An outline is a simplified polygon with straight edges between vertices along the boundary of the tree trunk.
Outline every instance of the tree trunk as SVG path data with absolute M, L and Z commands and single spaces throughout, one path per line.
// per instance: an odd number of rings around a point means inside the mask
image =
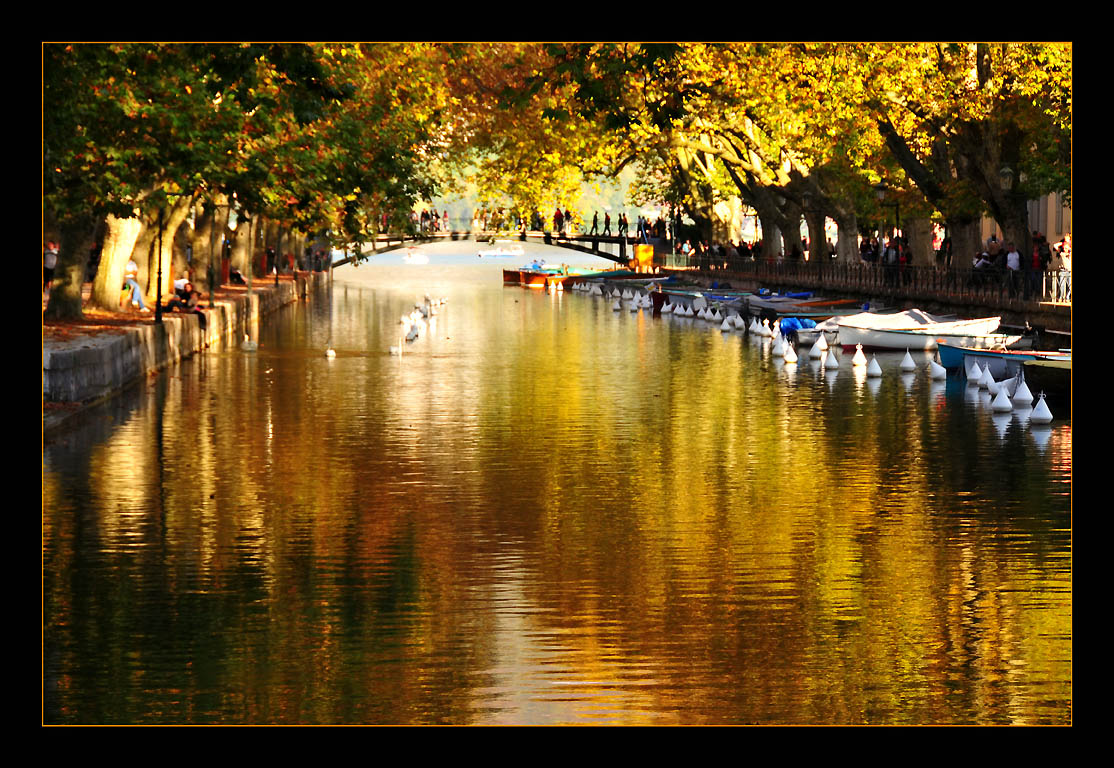
M 923 218 L 915 218 L 907 221 L 907 228 L 910 252 L 915 261 L 911 262 L 916 266 L 933 266 L 935 262 L 935 252 L 933 248 L 932 227 L 930 220 Z
M 151 270 L 154 241 L 158 233 L 157 218 L 141 216 L 139 220 L 140 228 L 130 256 L 131 260 L 135 261 L 138 268 L 137 281 L 140 285 L 146 285 Z
M 968 268 L 972 266 L 974 258 L 983 251 L 980 220 L 962 219 L 948 220 L 948 235 L 951 239 L 952 253 L 951 265 L 961 268 Z
M 93 306 L 110 311 L 119 311 L 121 294 L 127 262 L 131 257 L 142 226 L 140 219 L 136 217 L 123 219 L 109 214 L 106 223 L 106 232 L 97 273 L 94 279 L 91 301 Z
M 827 245 L 825 227 L 826 216 L 823 211 L 815 210 L 808 210 L 805 215 L 809 241 L 809 263 L 821 263 L 827 259 Z
M 252 219 L 241 213 L 238 217 L 237 228 L 231 233 L 231 265 L 242 273 L 246 279 L 248 275 L 250 252 L 250 240 L 252 228 Z
M 207 205 L 202 207 L 200 214 L 195 217 L 192 242 L 192 265 L 194 272 L 193 281 L 202 293 L 210 293 L 212 289 L 209 279 L 209 268 L 211 264 L 214 271 L 214 279 L 219 268 L 219 262 L 215 256 L 221 245 L 220 241 L 216 236 L 215 226 L 216 212 L 212 206 Z
M 858 235 L 858 225 L 856 216 L 853 212 L 848 214 L 838 214 L 836 220 L 838 230 L 837 243 L 837 261 L 842 264 L 851 264 L 858 263 L 860 258 Z
M 763 258 L 775 258 L 783 251 L 782 234 L 778 222 L 778 216 L 760 211 L 758 215 L 762 232 L 761 242 Z
M 787 200 L 782 207 L 779 222 L 783 243 L 783 252 L 786 257 L 790 256 L 795 248 L 800 252 L 803 260 L 803 251 L 801 244 L 800 226 L 801 222 L 801 207 L 794 202 Z
M 152 258 L 149 269 L 146 294 L 147 300 L 154 301 L 159 292 L 158 280 L 160 271 L 162 279 L 161 294 L 164 300 L 171 292 L 171 286 L 174 279 L 171 256 L 177 231 L 188 215 L 191 203 L 189 197 L 180 197 L 175 200 L 164 213 L 162 224 L 161 243 L 160 250 L 157 215 L 154 221 L 155 238 Z
M 95 223 L 90 217 L 80 217 L 63 223 L 59 229 L 59 251 L 48 303 L 44 313 L 44 319 L 61 320 L 81 319 L 83 315 L 82 302 L 82 290 L 95 230 Z

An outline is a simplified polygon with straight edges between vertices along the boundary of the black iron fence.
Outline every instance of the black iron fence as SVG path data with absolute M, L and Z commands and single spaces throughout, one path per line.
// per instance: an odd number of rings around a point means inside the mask
M 725 279 L 744 279 L 774 289 L 810 289 L 855 292 L 882 297 L 891 295 L 923 300 L 960 300 L 972 303 L 1006 306 L 1029 302 L 1052 302 L 1071 305 L 1071 272 L 1065 270 L 1028 272 L 1007 270 L 871 264 L 859 262 L 845 263 L 834 261 L 773 260 L 744 258 L 729 259 L 705 253 L 700 255 L 663 254 L 655 258 L 655 264 L 660 267 L 699 270 L 712 273 L 723 272 Z

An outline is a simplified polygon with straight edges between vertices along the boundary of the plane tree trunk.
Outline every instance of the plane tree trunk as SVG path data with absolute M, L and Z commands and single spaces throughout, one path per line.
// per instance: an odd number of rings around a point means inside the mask
M 106 220 L 106 232 L 97 273 L 94 279 L 91 300 L 93 306 L 110 311 L 119 311 L 121 294 L 127 262 L 131 257 L 143 224 L 138 217 L 120 218 L 110 214 Z
M 71 218 L 61 223 L 58 230 L 59 252 L 47 306 L 44 312 L 44 319 L 57 320 L 74 320 L 83 318 L 82 291 L 96 229 L 96 222 L 91 216 Z

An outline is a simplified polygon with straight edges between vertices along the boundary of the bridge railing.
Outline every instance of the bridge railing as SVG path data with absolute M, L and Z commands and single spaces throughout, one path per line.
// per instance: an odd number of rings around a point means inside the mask
M 712 272 L 721 271 L 771 287 L 839 290 L 884 296 L 893 295 L 925 300 L 938 299 L 957 300 L 1001 306 L 1008 306 L 1023 302 L 1051 302 L 1070 305 L 1072 300 L 1072 273 L 1066 270 L 1031 272 L 990 269 L 955 268 L 943 269 L 930 266 L 909 266 L 823 261 L 777 260 L 741 258 L 715 258 L 706 253 L 699 255 L 664 255 L 655 260 L 658 266 Z

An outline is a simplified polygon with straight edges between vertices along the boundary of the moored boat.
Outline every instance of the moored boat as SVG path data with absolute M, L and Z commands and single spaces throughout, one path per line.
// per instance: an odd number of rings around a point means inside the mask
M 865 312 L 838 318 L 839 331 L 839 343 L 846 351 L 860 345 L 864 348 L 885 349 L 908 349 L 936 350 L 938 338 L 950 338 L 963 346 L 984 347 L 1010 343 L 999 337 L 979 341 L 980 337 L 987 337 L 994 333 L 1000 324 L 1000 317 L 981 318 L 969 320 L 949 320 L 934 316 L 917 309 L 889 314 Z
M 993 376 L 998 379 L 1016 375 L 1021 366 L 1030 361 L 1040 360 L 1067 361 L 1070 365 L 1071 353 L 1034 350 L 1010 349 L 984 349 L 974 348 L 943 340 L 938 342 L 938 349 L 941 365 L 948 369 L 962 368 L 966 371 L 968 361 L 973 360 L 978 362 L 981 370 L 989 367 Z

